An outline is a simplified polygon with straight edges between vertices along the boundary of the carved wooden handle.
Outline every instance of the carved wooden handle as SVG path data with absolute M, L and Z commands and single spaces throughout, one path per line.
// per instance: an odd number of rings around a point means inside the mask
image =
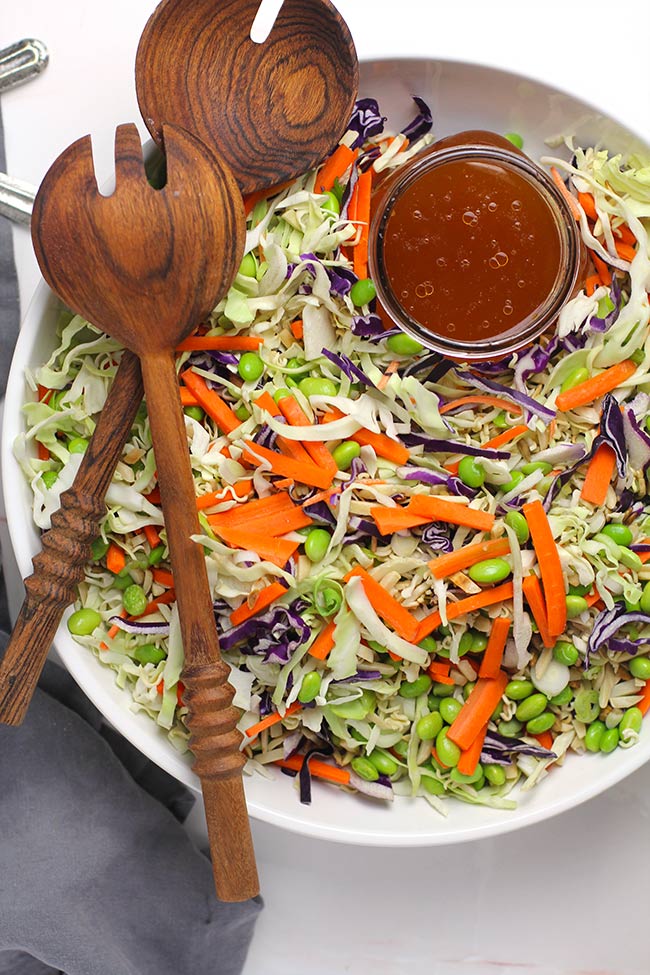
M 7 649 L 0 665 L 0 723 L 18 725 L 23 721 L 63 611 L 74 599 L 76 586 L 83 576 L 93 540 L 97 537 L 100 522 L 105 513 L 104 498 L 144 393 L 138 357 L 125 352 L 104 407 L 73 484 L 61 497 L 61 507 L 52 515 L 52 528 L 42 537 L 42 551 L 33 560 L 34 573 L 25 581 L 26 595 Z

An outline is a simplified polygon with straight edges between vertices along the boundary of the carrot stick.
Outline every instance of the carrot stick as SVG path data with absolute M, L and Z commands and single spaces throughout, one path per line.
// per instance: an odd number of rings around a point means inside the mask
M 493 622 L 487 646 L 479 670 L 479 676 L 486 678 L 497 678 L 500 669 L 511 623 L 511 619 L 504 617 L 497 617 Z
M 286 717 L 293 714 L 299 710 L 302 706 L 301 702 L 296 701 L 288 707 L 282 715 L 278 712 L 269 715 L 260 721 L 245 730 L 246 736 L 250 738 L 256 737 L 262 731 L 280 722 Z
M 108 629 L 107 635 L 109 639 L 113 639 L 120 631 L 120 627 L 114 624 Z M 121 619 L 126 619 L 128 615 L 125 610 L 122 610 L 119 615 Z
M 522 591 L 531 610 L 539 631 L 540 636 L 545 647 L 553 647 L 555 644 L 555 638 L 550 634 L 547 613 L 547 605 L 545 601 L 540 582 L 536 575 L 530 574 L 522 581 Z
M 334 639 L 335 623 L 332 619 L 318 635 L 316 639 L 309 649 L 309 654 L 315 658 L 321 660 L 325 660 L 334 646 Z
M 468 504 L 452 502 L 435 496 L 422 494 L 412 496 L 406 510 L 423 517 L 428 517 L 430 521 L 443 521 L 451 524 L 460 525 L 482 531 L 490 531 L 494 524 L 495 516 L 472 507 Z
M 599 256 L 592 251 L 590 251 L 590 255 L 598 275 L 600 283 L 606 286 L 611 285 L 612 275 L 610 268 Z
M 108 570 L 117 575 L 125 568 L 126 562 L 126 557 L 124 551 L 117 545 L 113 542 L 111 542 L 106 554 L 106 565 Z
M 490 539 L 469 545 L 447 554 L 439 556 L 429 562 L 429 566 L 434 576 L 439 579 L 443 579 L 488 558 L 494 558 L 509 554 L 510 548 L 507 538 Z
M 480 449 L 488 448 L 495 449 L 523 435 L 531 432 L 529 427 L 524 424 L 520 424 L 505 431 L 484 443 Z
M 294 504 L 288 494 L 280 493 L 267 498 L 257 499 L 222 512 L 208 515 L 210 526 L 217 527 L 244 529 L 248 531 L 262 533 L 271 537 L 276 537 L 310 526 L 313 521 L 301 506 Z
M 312 464 L 312 459 L 301 442 L 290 440 L 279 435 L 276 440 L 276 446 L 283 455 L 300 463 Z
M 264 390 L 255 400 L 255 404 L 266 411 L 272 416 L 279 416 L 281 411 L 273 398 L 268 391 Z
M 368 272 L 368 249 L 371 194 L 373 172 L 371 168 L 360 175 L 357 183 L 358 193 L 356 219 L 361 225 L 359 238 L 353 250 L 353 269 L 356 275 L 361 279 L 367 278 Z
M 324 193 L 332 190 L 336 179 L 341 179 L 356 159 L 358 155 L 358 150 L 352 150 L 344 145 L 339 145 L 337 148 L 322 166 L 316 178 L 315 193 Z
M 39 441 L 37 441 L 37 453 L 38 459 L 42 461 L 46 461 L 50 459 L 50 452 L 48 448 L 43 444 Z
M 144 495 L 145 499 L 146 500 L 155 505 L 160 504 L 161 500 L 160 493 L 158 486 L 156 486 L 146 495 Z
M 388 535 L 403 530 L 408 529 L 429 523 L 431 519 L 425 516 L 416 515 L 405 508 L 399 507 L 389 507 L 382 505 L 373 505 L 370 509 L 370 513 L 382 535 Z
M 507 582 L 491 589 L 487 589 L 458 601 L 447 605 L 447 617 L 450 621 L 480 609 L 512 599 L 513 593 L 513 583 Z M 441 625 L 442 621 L 439 611 L 436 611 L 420 621 L 418 632 L 414 642 L 418 643 Z
M 550 173 L 555 184 L 567 203 L 572 214 L 578 222 L 581 217 L 581 210 L 575 197 L 570 193 L 559 172 L 555 167 L 551 167 Z
M 297 319 L 297 320 L 291 323 L 289 327 L 293 336 L 296 340 L 302 340 L 304 332 L 303 327 L 303 322 L 301 319 Z
M 359 577 L 362 582 L 365 594 L 378 616 L 382 619 L 400 636 L 409 642 L 414 642 L 419 626 L 419 621 L 362 567 L 357 566 L 344 577 L 344 581 L 348 582 L 352 577 Z
M 527 521 L 540 570 L 548 616 L 548 627 L 550 636 L 558 636 L 562 634 L 566 625 L 566 603 L 564 582 L 559 554 L 542 501 L 538 500 L 524 504 L 522 510 Z
M 290 426 L 309 426 L 313 425 L 294 397 L 290 395 L 280 398 L 277 405 Z M 315 442 L 305 441 L 303 446 L 312 461 L 325 469 L 329 469 L 333 478 L 337 470 L 337 466 L 324 442 Z
M 310 758 L 309 763 L 309 768 L 312 775 L 319 778 L 341 784 L 349 784 L 350 780 L 350 771 L 314 758 Z M 293 755 L 286 759 L 277 760 L 274 764 L 280 767 L 299 772 L 302 767 L 304 760 L 304 756 L 300 755 Z
M 447 737 L 464 750 L 468 749 L 489 721 L 501 697 L 508 682 L 508 678 L 505 672 L 499 671 L 498 676 L 493 679 L 479 677 L 467 700 L 457 715 L 447 733 Z
M 276 582 L 267 586 L 258 592 L 251 606 L 246 601 L 230 614 L 230 621 L 234 627 L 253 617 L 266 608 L 287 592 L 286 586 Z
M 596 505 L 600 506 L 604 504 L 608 489 L 615 475 L 616 461 L 616 456 L 612 446 L 604 443 L 599 446 L 590 460 L 581 493 L 582 499 Z
M 142 617 L 150 615 L 157 611 L 160 605 L 167 605 L 174 602 L 176 598 L 175 589 L 169 589 L 164 593 L 149 602 L 141 614 L 129 618 L 132 619 L 138 619 Z
M 161 538 L 155 526 L 151 525 L 147 525 L 142 528 L 151 550 L 157 547 L 161 544 Z
M 199 406 L 199 402 L 194 394 L 186 386 L 182 385 L 179 388 L 181 403 L 184 407 L 195 406 Z
M 594 221 L 598 220 L 598 215 L 595 206 L 594 198 L 592 194 L 583 192 L 578 192 L 578 202 L 584 211 L 588 218 Z
M 266 187 L 261 190 L 247 194 L 243 199 L 246 217 L 250 214 L 258 202 L 265 200 L 274 195 L 291 186 L 293 179 L 287 181 L 272 187 Z
M 263 343 L 263 339 L 258 336 L 225 335 L 215 336 L 195 336 L 184 339 L 176 348 L 176 352 L 187 351 L 256 351 Z
M 634 247 L 638 244 L 637 238 L 633 233 L 628 226 L 624 224 L 621 224 L 613 230 L 614 236 L 618 237 L 622 242 L 631 246 Z
M 403 465 L 407 463 L 410 457 L 409 451 L 403 444 L 383 434 L 377 434 L 362 428 L 348 438 L 357 442 L 362 446 L 372 446 L 377 455 L 398 465 Z M 340 419 L 346 415 L 339 410 L 331 406 L 327 413 L 322 418 L 323 423 L 330 422 L 336 419 Z
M 636 247 L 630 244 L 621 241 L 621 242 L 615 241 L 615 248 L 618 256 L 622 259 L 631 263 L 636 256 L 637 252 Z
M 324 489 L 330 486 L 331 478 L 329 472 L 323 470 L 315 464 L 309 464 L 299 462 L 256 444 L 251 441 L 244 441 L 246 449 L 244 455 L 245 459 L 256 466 L 260 463 L 259 458 L 268 463 L 274 473 L 291 478 L 304 484 Z
M 472 775 L 476 769 L 479 762 L 485 738 L 487 733 L 488 723 L 486 723 L 483 728 L 479 731 L 474 740 L 467 748 L 463 750 L 457 766 L 459 772 L 466 775 Z
M 187 369 L 181 374 L 185 384 L 194 394 L 200 405 L 213 420 L 222 432 L 228 434 L 241 425 L 240 421 L 232 410 L 224 401 L 215 390 L 209 389 L 204 379 L 191 369 Z
M 512 414 L 522 414 L 522 408 L 517 404 L 498 397 L 487 395 L 469 395 L 452 400 L 439 408 L 439 413 L 443 414 L 462 405 L 467 406 L 478 404 L 496 407 Z
M 548 750 L 552 750 L 553 742 L 553 737 L 550 731 L 548 731 L 535 735 L 533 735 L 542 747 Z
M 631 377 L 637 370 L 637 364 L 628 359 L 606 369 L 597 375 L 560 394 L 557 398 L 556 403 L 558 410 L 566 411 L 590 404 L 598 398 L 615 389 Z
M 152 571 L 152 575 L 155 582 L 169 589 L 174 587 L 174 582 L 172 573 L 166 570 L 158 568 L 154 568 Z
M 427 672 L 435 682 L 445 684 L 450 686 L 454 684 L 454 680 L 449 675 L 450 667 L 450 663 L 432 662 L 427 669 Z
M 600 283 L 600 279 L 598 275 L 591 275 L 586 278 L 585 285 L 585 291 L 587 296 L 592 296 Z
M 645 682 L 645 686 L 642 692 L 642 696 L 641 700 L 636 705 L 644 716 L 650 709 L 650 680 Z
M 218 491 L 211 492 L 201 495 L 196 498 L 196 504 L 197 510 L 204 510 L 213 506 L 225 500 L 229 500 L 232 497 L 227 492 L 229 488 L 233 491 L 237 498 L 243 499 L 253 490 L 253 483 L 251 479 L 244 479 L 232 485 L 226 485 Z
M 238 528 L 227 528 L 220 525 L 211 523 L 214 531 L 230 546 L 257 553 L 264 560 L 283 568 L 301 543 L 273 537 L 267 533 L 260 535 L 257 531 Z

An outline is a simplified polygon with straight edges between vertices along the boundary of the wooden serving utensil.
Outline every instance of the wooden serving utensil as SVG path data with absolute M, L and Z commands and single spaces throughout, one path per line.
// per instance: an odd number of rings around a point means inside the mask
M 36 197 L 32 219 L 32 234 L 36 255 L 45 279 L 68 307 L 88 319 L 138 355 L 141 365 L 175 584 L 185 658 L 184 677 L 192 748 L 204 795 L 217 892 L 223 900 L 244 900 L 258 893 L 259 887 L 241 776 L 245 758 L 240 750 L 239 713 L 232 705 L 234 692 L 228 682 L 229 666 L 221 660 L 204 555 L 191 536 L 200 533 L 186 433 L 175 368 L 175 347 L 206 317 L 232 281 L 243 254 L 245 223 L 243 203 L 237 184 L 226 166 L 197 138 L 177 126 L 162 126 L 167 165 L 167 183 L 158 191 L 147 183 L 139 135 L 134 124 L 117 128 L 115 145 L 116 191 L 106 198 L 97 191 L 89 136 L 77 141 L 61 154 L 46 175 Z
M 260 0 L 169 0 L 164 0 L 148 20 L 136 58 L 136 82 L 141 113 L 153 137 L 160 143 L 163 121 L 177 122 L 217 150 L 233 172 L 243 192 L 251 193 L 278 185 L 315 165 L 333 149 L 350 119 L 358 86 L 358 65 L 353 42 L 346 24 L 328 0 L 286 0 L 265 43 L 255 44 L 249 34 Z M 142 398 L 142 385 L 137 357 L 126 351 L 90 444 L 72 487 L 61 496 L 61 510 L 52 516 L 52 529 L 43 536 L 43 551 L 34 560 L 34 573 L 25 581 L 26 597 L 0 667 L 0 723 L 19 725 L 26 713 L 63 611 L 73 600 L 105 511 L 104 497 Z

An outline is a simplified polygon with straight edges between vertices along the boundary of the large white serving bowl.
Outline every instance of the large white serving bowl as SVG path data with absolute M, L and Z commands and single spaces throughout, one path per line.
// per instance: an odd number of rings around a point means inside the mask
M 424 800 L 397 799 L 390 805 L 346 795 L 317 781 L 311 806 L 302 806 L 290 779 L 273 769 L 269 780 L 256 775 L 246 778 L 246 793 L 250 815 L 290 830 L 340 842 L 382 846 L 425 846 L 466 841 L 516 829 L 570 809 L 623 779 L 650 758 L 650 728 L 647 721 L 637 746 L 607 755 L 572 756 L 529 793 L 520 793 L 515 811 L 501 811 L 449 801 L 446 819 L 434 812 Z M 547 153 L 569 155 L 565 146 L 551 150 L 544 141 L 574 134 L 578 145 L 600 145 L 620 153 L 650 152 L 642 139 L 589 105 L 565 93 L 525 77 L 485 67 L 457 62 L 401 59 L 365 62 L 361 67 L 361 95 L 377 97 L 391 129 L 399 129 L 414 113 L 410 95 L 421 95 L 432 107 L 436 137 L 469 128 L 484 128 L 499 132 L 519 132 L 524 138 L 526 151 L 536 159 Z M 31 520 L 31 492 L 11 451 L 15 438 L 24 428 L 20 405 L 31 396 L 24 379 L 24 369 L 44 363 L 53 348 L 57 301 L 42 281 L 27 311 L 13 360 L 6 397 L 2 437 L 2 482 L 9 530 L 19 569 L 24 577 L 31 572 L 31 559 L 40 549 L 40 537 Z M 71 639 L 66 626 L 67 613 L 55 638 L 55 647 L 72 676 L 110 723 L 149 758 L 198 793 L 199 782 L 192 772 L 190 756 L 181 756 L 149 717 L 130 711 L 130 695 L 116 686 L 113 672 Z

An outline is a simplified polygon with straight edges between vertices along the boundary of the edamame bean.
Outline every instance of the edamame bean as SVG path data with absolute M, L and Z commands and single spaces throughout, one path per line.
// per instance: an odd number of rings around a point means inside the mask
M 641 730 L 643 717 L 642 711 L 637 707 L 630 707 L 624 713 L 618 727 L 621 737 L 624 741 L 632 736 L 626 732 L 638 734 Z
M 474 772 L 469 774 L 459 772 L 457 768 L 452 768 L 450 775 L 450 780 L 457 784 L 476 784 L 483 776 L 483 770 L 480 764 L 478 764 Z
M 322 209 L 335 215 L 340 215 L 340 204 L 336 195 L 330 191 L 326 191 L 325 195 L 326 199 L 321 205 L 321 209 Z
M 471 653 L 476 654 L 484 652 L 487 647 L 488 641 L 487 635 L 481 632 L 474 630 L 471 631 L 472 638 Z
M 71 454 L 84 454 L 88 446 L 88 440 L 83 437 L 77 437 L 70 440 L 68 444 L 68 449 Z
M 380 774 L 391 776 L 398 770 L 398 765 L 390 755 L 384 750 L 376 747 L 367 758 L 374 766 Z
M 151 566 L 159 564 L 162 561 L 165 549 L 163 545 L 159 545 L 150 551 L 148 558 L 148 564 Z
M 126 570 L 122 570 L 119 574 L 115 575 L 112 581 L 112 585 L 119 590 L 125 591 L 130 586 L 134 584 L 134 580 L 130 573 Z
M 430 795 L 443 795 L 446 791 L 442 782 L 435 778 L 430 776 L 423 776 L 421 779 L 421 785 Z
M 497 726 L 498 732 L 505 737 L 513 738 L 517 737 L 522 730 L 523 726 L 521 722 L 514 718 L 507 721 L 500 721 Z
M 70 617 L 67 624 L 70 633 L 74 635 L 90 635 L 101 622 L 101 615 L 94 609 L 83 608 L 74 612 Z
M 506 773 L 502 766 L 494 764 L 488 764 L 483 767 L 484 775 L 490 785 L 496 786 L 498 787 L 504 785 L 506 780 Z
M 646 613 L 650 614 L 650 581 L 644 585 L 642 594 L 640 599 L 639 606 L 641 610 Z
M 483 467 L 474 457 L 466 456 L 460 461 L 458 469 L 458 476 L 463 483 L 472 488 L 478 488 L 482 486 L 485 480 L 485 473 Z
M 353 304 L 358 307 L 368 304 L 376 297 L 376 289 L 374 284 L 371 279 L 360 279 L 352 285 L 350 292 L 350 297 Z
M 566 595 L 566 611 L 568 619 L 573 619 L 580 615 L 588 609 L 588 605 L 584 597 L 575 595 Z
M 337 469 L 341 471 L 347 471 L 350 467 L 354 459 L 360 455 L 360 445 L 355 441 L 344 441 L 337 446 L 332 452 L 332 456 L 337 466 Z
M 321 675 L 318 671 L 311 671 L 303 676 L 298 696 L 298 700 L 302 703 L 310 703 L 317 697 L 320 691 L 322 682 Z
M 146 608 L 148 601 L 147 596 L 142 587 L 136 584 L 131 584 L 123 591 L 123 606 L 127 613 L 132 616 L 139 616 Z
M 399 757 L 403 758 L 407 757 L 409 745 L 407 740 L 401 739 L 392 745 L 392 749 Z
M 503 411 L 501 411 L 494 416 L 493 422 L 494 426 L 498 429 L 503 429 L 507 428 L 508 424 L 506 413 Z
M 519 134 L 515 132 L 510 132 L 505 134 L 505 138 L 518 149 L 522 149 L 524 144 L 523 137 Z
M 593 753 L 600 751 L 600 745 L 603 735 L 606 730 L 606 725 L 601 721 L 597 719 L 590 724 L 587 729 L 585 735 L 585 746 L 587 750 Z
M 340 717 L 352 720 L 362 720 L 375 708 L 376 698 L 374 692 L 367 689 L 363 689 L 362 694 L 356 699 L 339 704 L 332 702 L 331 707 L 333 713 Z
M 468 698 L 475 685 L 475 682 L 467 682 L 463 687 L 462 691 L 464 700 Z
M 500 698 L 491 716 L 491 720 L 498 721 L 500 717 L 503 710 L 503 702 Z
M 435 749 L 440 762 L 447 767 L 455 767 L 460 759 L 461 755 L 461 751 L 459 747 L 447 737 L 448 728 L 443 728 L 436 737 Z
M 573 690 L 568 684 L 563 690 L 549 699 L 551 704 L 554 706 L 562 706 L 570 702 L 573 697 Z
M 441 715 L 437 710 L 429 714 L 424 715 L 419 719 L 416 725 L 416 732 L 419 738 L 423 740 L 434 740 L 442 729 L 443 721 Z M 446 701 L 449 699 L 443 699 Z
M 507 493 L 515 489 L 524 479 L 524 475 L 522 471 L 518 470 L 513 470 L 511 473 L 511 478 L 507 483 L 499 485 L 499 489 L 505 493 Z
M 109 543 L 100 537 L 92 541 L 91 550 L 92 558 L 96 561 L 100 561 L 106 554 L 109 547 Z
M 629 568 L 635 571 L 639 571 L 643 567 L 643 563 L 637 553 L 626 547 L 621 545 L 619 548 L 618 558 L 620 563 Z
M 243 380 L 248 382 L 257 381 L 264 371 L 264 363 L 258 354 L 254 352 L 246 352 L 241 355 L 238 365 L 238 373 Z
M 525 723 L 538 716 L 545 710 L 547 703 L 547 697 L 543 694 L 538 692 L 529 696 L 519 704 L 516 710 L 516 718 Z
M 320 528 L 314 528 L 309 531 L 304 543 L 304 548 L 305 554 L 312 563 L 320 562 L 326 555 L 331 539 L 331 535 L 326 529 Z
M 468 575 L 473 581 L 483 585 L 493 584 L 502 581 L 510 576 L 512 570 L 509 564 L 502 558 L 492 558 L 477 563 L 469 568 Z
M 436 653 L 438 644 L 436 640 L 432 636 L 428 636 L 418 643 L 418 646 L 423 649 L 430 653 Z
M 555 715 L 551 712 L 545 711 L 528 721 L 526 725 L 526 732 L 530 735 L 538 735 L 550 730 L 553 726 L 555 722 Z
M 530 536 L 529 528 L 525 517 L 521 512 L 513 511 L 509 511 L 505 518 L 505 523 L 512 528 L 515 533 L 517 539 L 520 544 L 525 544 L 528 540 Z
M 552 471 L 552 466 L 550 463 L 537 461 L 535 462 L 530 462 L 522 465 L 521 470 L 525 475 L 531 474 L 540 469 L 544 474 L 548 474 Z
M 282 399 L 286 397 L 291 395 L 290 391 L 287 387 L 283 387 L 276 390 L 273 394 L 273 398 L 276 404 Z
M 437 697 L 433 694 L 428 695 L 428 707 L 431 712 L 439 712 L 441 698 Z
M 41 476 L 44 485 L 47 489 L 51 489 L 54 485 L 58 479 L 58 475 L 56 471 L 48 470 L 43 472 Z
M 370 782 L 378 780 L 380 774 L 373 764 L 366 758 L 362 756 L 359 756 L 352 759 L 351 764 L 353 771 L 363 779 Z
M 513 680 L 508 683 L 505 688 L 505 696 L 509 699 L 515 701 L 520 701 L 526 698 L 533 693 L 534 687 L 531 681 L 522 679 L 520 680 Z
M 600 751 L 603 753 L 610 753 L 614 751 L 619 744 L 620 736 L 618 728 L 606 729 L 600 740 Z
M 577 720 L 590 725 L 598 716 L 600 711 L 599 700 L 599 693 L 596 689 L 583 688 L 576 693 L 574 704 L 574 710 Z
M 416 355 L 423 351 L 423 346 L 409 335 L 402 333 L 402 334 L 391 336 L 386 341 L 386 345 L 387 349 L 397 355 L 407 356 Z
M 443 699 L 453 695 L 455 687 L 455 685 L 453 685 L 435 682 L 432 687 L 432 694 L 438 698 Z
M 451 725 L 462 708 L 462 704 L 455 697 L 448 697 L 442 699 L 440 703 L 440 714 L 442 718 L 447 724 Z
M 628 668 L 633 677 L 646 681 L 650 680 L 650 658 L 646 656 L 638 656 L 631 659 L 628 664 Z
M 234 411 L 237 418 L 242 423 L 249 419 L 250 415 L 251 415 L 247 407 L 243 403 L 236 407 Z
M 577 650 L 573 644 L 565 641 L 558 641 L 553 649 L 553 655 L 555 660 L 569 667 L 574 666 L 578 659 L 579 655 Z
M 577 386 L 589 379 L 589 372 L 587 368 L 583 367 L 576 367 L 569 372 L 562 383 L 560 389 L 562 393 Z
M 306 397 L 328 395 L 333 396 L 337 394 L 338 389 L 334 382 L 326 378 L 312 377 L 306 377 L 298 383 L 298 388 Z
M 255 278 L 257 273 L 257 263 L 253 253 L 248 253 L 243 258 L 238 270 L 238 273 L 247 277 Z
M 205 414 L 202 408 L 198 406 L 188 406 L 190 407 L 185 407 L 184 411 L 185 415 L 193 419 L 198 422 L 200 422 L 204 419 Z
M 465 631 L 462 635 L 459 642 L 458 649 L 459 656 L 461 657 L 467 654 L 472 649 L 473 641 L 473 637 L 471 631 Z
M 400 696 L 408 699 L 417 697 L 424 693 L 426 693 L 430 690 L 432 683 L 431 676 L 424 674 L 418 677 L 415 681 L 411 682 L 403 681 L 398 692 Z
M 601 530 L 601 534 L 605 535 L 610 538 L 619 545 L 627 547 L 631 544 L 633 537 L 632 531 L 627 525 L 619 523 L 611 523 L 604 526 Z
M 152 644 L 146 644 L 136 648 L 132 651 L 132 655 L 137 662 L 144 664 L 151 663 L 156 664 L 163 660 L 166 655 L 163 649 Z

